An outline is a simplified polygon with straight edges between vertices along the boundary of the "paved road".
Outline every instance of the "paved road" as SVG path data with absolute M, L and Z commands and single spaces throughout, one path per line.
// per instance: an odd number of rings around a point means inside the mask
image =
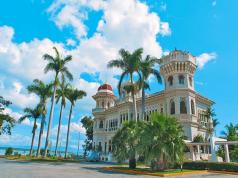
M 127 175 L 129 174 L 114 173 L 103 171 L 100 168 L 107 165 L 103 164 L 91 163 L 39 163 L 13 161 L 2 159 L 0 159 L 0 178 L 105 178 L 109 177 L 116 178 L 142 178 L 153 178 L 153 176 Z M 180 176 L 180 178 L 192 178 L 190 177 L 199 178 L 237 178 L 237 176 L 216 174 L 197 174 L 199 175 Z

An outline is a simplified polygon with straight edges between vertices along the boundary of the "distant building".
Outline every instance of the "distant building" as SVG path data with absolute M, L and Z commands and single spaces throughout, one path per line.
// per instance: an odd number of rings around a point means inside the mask
M 170 115 L 176 117 L 183 127 L 184 133 L 188 140 L 192 141 L 194 137 L 200 134 L 205 138 L 209 138 L 208 129 L 208 121 L 204 113 L 207 109 L 207 108 L 212 106 L 214 102 L 196 92 L 194 88 L 194 74 L 196 70 L 196 58 L 189 53 L 177 50 L 175 50 L 160 59 L 160 71 L 164 80 L 165 90 L 150 95 L 146 95 L 146 114 L 144 118 L 141 117 L 141 100 L 140 93 L 137 94 L 137 119 L 142 120 L 148 120 L 151 113 L 156 112 L 160 112 L 161 114 Z M 131 96 L 124 91 L 123 90 L 121 98 L 117 98 L 113 93 L 112 86 L 108 84 L 104 84 L 99 87 L 97 92 L 93 97 L 96 102 L 96 107 L 92 110 L 94 117 L 94 124 L 93 147 L 98 148 L 106 155 L 112 151 L 112 138 L 117 130 L 117 129 L 121 127 L 124 121 L 133 119 L 133 105 Z

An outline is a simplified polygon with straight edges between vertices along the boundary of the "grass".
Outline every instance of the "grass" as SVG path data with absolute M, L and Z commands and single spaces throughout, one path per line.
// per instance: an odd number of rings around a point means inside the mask
M 27 161 L 43 162 L 65 162 L 78 163 L 82 161 L 83 160 L 75 159 L 69 159 L 71 158 L 66 159 L 59 157 L 49 157 L 45 158 L 41 157 L 40 158 L 28 156 L 18 156 L 11 155 L 7 156 L 2 156 L 0 157 L 5 158 L 9 160 Z
M 179 169 L 170 169 L 162 171 L 153 171 L 149 168 L 141 168 L 131 169 L 127 167 L 112 167 L 113 169 L 120 170 L 126 170 L 130 171 L 131 170 L 140 172 L 155 173 L 167 174 L 180 173 L 189 172 L 193 172 L 194 170 L 187 169 L 183 169 L 182 171 Z

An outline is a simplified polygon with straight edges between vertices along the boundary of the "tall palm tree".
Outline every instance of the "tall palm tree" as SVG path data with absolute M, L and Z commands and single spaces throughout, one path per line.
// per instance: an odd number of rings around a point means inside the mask
M 73 80 L 73 77 L 66 66 L 66 64 L 72 60 L 72 56 L 70 55 L 69 55 L 64 58 L 62 58 L 58 51 L 56 47 L 53 47 L 54 50 L 56 54 L 55 57 L 52 56 L 48 54 L 44 54 L 43 56 L 44 60 L 48 61 L 48 63 L 45 68 L 44 71 L 46 73 L 50 72 L 48 71 L 52 71 L 55 73 L 54 86 L 52 98 L 51 103 L 50 113 L 48 127 L 46 138 L 45 149 L 44 157 L 46 157 L 49 143 L 49 138 L 51 130 L 51 126 L 53 117 L 55 101 L 55 97 L 56 93 L 58 76 L 61 74 L 61 76 L 65 76 L 66 77 L 70 80 Z
M 33 82 L 33 84 L 27 87 L 29 93 L 34 93 L 39 96 L 40 100 L 39 105 L 39 110 L 41 114 L 41 123 L 39 137 L 38 142 L 37 155 L 35 156 L 39 157 L 40 153 L 40 149 L 41 145 L 42 137 L 44 129 L 45 121 L 47 110 L 46 106 L 47 102 L 47 100 L 51 95 L 52 97 L 52 84 L 46 84 L 40 80 L 36 79 Z
M 64 85 L 66 84 L 65 83 L 64 78 L 62 78 L 62 82 L 59 85 L 59 89 L 57 89 L 56 94 L 56 103 L 58 103 L 61 99 L 59 120 L 57 134 L 56 145 L 55 152 L 55 156 L 57 155 L 57 151 L 58 147 L 59 138 L 61 126 L 62 117 L 63 109 L 65 108 L 66 104 L 66 93 L 69 87 L 69 84 Z
M 73 108 L 75 105 L 76 101 L 81 99 L 86 96 L 86 92 L 84 92 L 84 91 L 71 88 L 69 88 L 68 90 L 67 88 L 66 96 L 67 98 L 70 102 L 71 103 L 70 110 L 68 123 L 67 136 L 66 142 L 65 157 L 66 159 L 68 156 L 68 147 L 69 139 L 70 129 L 71 119 Z
M 143 49 L 141 48 L 137 49 L 135 51 L 131 53 L 128 51 L 124 49 L 121 49 L 119 52 L 120 58 L 118 59 L 113 60 L 109 61 L 108 66 L 109 68 L 116 67 L 121 69 L 122 70 L 122 74 L 121 74 L 118 86 L 119 95 L 121 95 L 121 86 L 124 79 L 128 76 L 129 76 L 131 85 L 134 89 L 133 88 L 131 92 L 133 101 L 133 108 L 134 112 L 133 117 L 134 115 L 135 120 L 137 120 L 137 114 L 136 99 L 135 95 L 136 93 L 136 89 L 133 75 L 136 73 L 139 77 L 139 81 L 141 81 L 141 76 L 139 71 L 140 63 L 142 57 Z
M 145 89 L 149 89 L 149 83 L 147 81 L 150 75 L 154 75 L 156 78 L 158 82 L 158 83 L 162 83 L 162 79 L 159 71 L 153 68 L 159 59 L 152 57 L 149 55 L 147 55 L 145 59 L 146 60 L 141 61 L 140 68 L 140 69 L 142 76 L 141 86 L 142 96 L 141 114 L 142 118 L 144 118 L 145 108 Z
M 38 120 L 41 115 L 41 114 L 39 106 L 35 107 L 34 109 L 30 108 L 25 108 L 24 111 L 26 114 L 20 118 L 18 122 L 21 123 L 27 118 L 30 118 L 34 119 L 34 122 L 32 130 L 32 138 L 30 151 L 29 155 L 32 156 L 34 142 L 35 134 L 37 127 L 37 118 Z

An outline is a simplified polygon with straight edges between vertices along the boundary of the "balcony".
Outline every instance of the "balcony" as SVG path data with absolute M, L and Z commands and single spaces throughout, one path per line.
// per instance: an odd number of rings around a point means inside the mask
M 91 110 L 93 111 L 91 112 L 95 113 L 102 112 L 106 110 L 103 108 L 95 108 Z

